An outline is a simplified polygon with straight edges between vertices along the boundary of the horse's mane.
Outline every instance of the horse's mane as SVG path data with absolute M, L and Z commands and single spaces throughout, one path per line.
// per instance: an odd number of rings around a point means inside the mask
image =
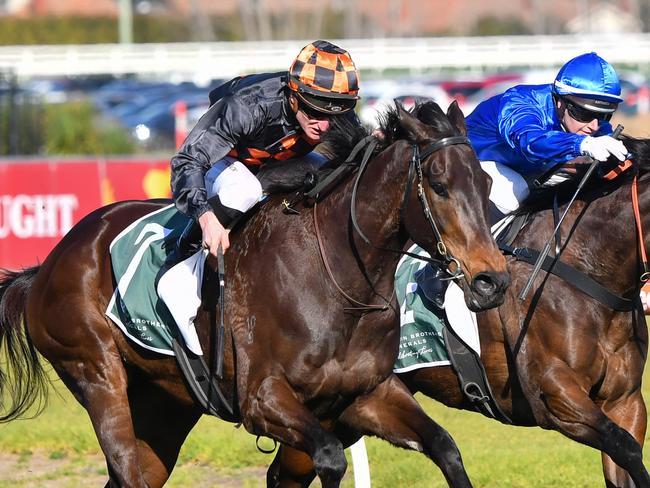
M 418 120 L 434 129 L 441 137 L 449 135 L 454 135 L 459 132 L 453 125 L 445 113 L 438 104 L 432 101 L 427 101 L 420 103 L 416 103 L 411 112 Z M 384 136 L 384 143 L 386 147 L 401 139 L 405 139 L 411 141 L 407 135 L 400 122 L 397 107 L 390 107 L 384 114 L 380 116 L 380 126 Z
M 345 160 L 357 143 L 369 134 L 369 130 L 351 122 L 348 118 L 341 117 L 324 136 L 323 142 L 327 156 L 331 159 L 329 166 L 336 165 Z M 380 152 L 399 140 L 405 140 L 409 142 L 414 142 L 409 133 L 403 128 L 397 106 L 389 106 L 384 112 L 379 114 L 379 130 L 383 136 L 379 139 L 375 152 Z M 440 136 L 453 135 L 458 132 L 445 113 L 438 104 L 432 101 L 419 102 L 409 111 L 421 122 L 433 128 Z
M 623 140 L 624 143 L 629 152 L 633 155 L 635 164 L 639 170 L 640 174 L 644 174 L 650 171 L 650 139 L 640 139 L 624 135 Z
M 291 160 L 285 163 L 279 162 L 263 166 L 257 175 L 266 193 L 285 193 L 302 188 L 307 174 L 314 173 L 319 181 L 347 159 L 355 147 L 361 140 L 370 135 L 369 130 L 350 117 L 337 117 L 332 120 L 330 128 L 323 136 L 322 142 L 316 150 L 325 156 L 328 162 L 319 168 L 312 162 L 303 162 Z M 379 114 L 380 128 L 384 138 L 377 138 L 377 145 L 372 152 L 374 156 L 399 140 L 414 142 L 408 131 L 403 128 L 399 115 L 397 107 L 393 106 L 386 109 L 385 113 Z M 417 119 L 433 128 L 441 137 L 458 134 L 458 130 L 453 125 L 437 103 L 431 101 L 415 104 L 411 112 Z M 356 159 L 357 163 L 361 158 L 364 151 L 359 151 Z

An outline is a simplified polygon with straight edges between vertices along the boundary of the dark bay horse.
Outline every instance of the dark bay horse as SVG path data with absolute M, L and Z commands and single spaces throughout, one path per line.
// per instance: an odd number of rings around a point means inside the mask
M 314 208 L 297 203 L 298 215 L 282 212 L 282 195 L 272 197 L 231 239 L 232 246 L 226 255 L 226 344 L 224 374 L 219 384 L 245 427 L 252 434 L 269 437 L 309 455 L 324 487 L 338 487 L 347 467 L 342 444 L 331 428 L 345 410 L 347 419 L 395 445 L 424 452 L 440 467 L 451 486 L 470 486 L 458 449 L 446 431 L 426 416 L 405 386 L 390 372 L 398 350 L 399 329 L 392 297 L 393 277 L 400 254 L 385 249 L 400 249 L 410 237 L 434 255 L 445 248 L 459 266 L 459 277 L 469 307 L 479 310 L 501 304 L 509 280 L 504 261 L 489 233 L 487 218 L 488 181 L 478 175 L 478 161 L 464 138 L 463 113 L 453 104 L 446 115 L 435 105 L 437 124 L 426 125 L 399 107 L 392 115 L 391 133 L 381 151 L 376 151 L 358 178 L 351 174 Z M 38 399 L 44 375 L 36 349 L 51 363 L 60 377 L 88 413 L 107 462 L 110 486 L 159 487 L 169 478 L 184 439 L 203 413 L 189 394 L 174 359 L 147 351 L 126 339 L 104 313 L 115 286 L 108 249 L 113 238 L 132 221 L 170 202 L 134 201 L 109 205 L 88 215 L 69 232 L 40 266 L 5 275 L 0 284 L 0 329 L 13 381 L 0 375 L 0 394 L 11 389 L 11 402 L 1 420 L 9 421 L 27 410 Z M 204 351 L 213 356 L 210 323 L 218 313 L 214 290 L 204 288 L 204 301 L 195 320 Z M 355 229 L 362 229 L 372 244 L 366 243 Z M 423 209 L 430 206 L 433 225 Z
M 522 302 L 517 298 L 533 268 L 531 264 L 509 258 L 508 265 L 512 280 L 503 306 L 477 314 L 482 358 L 496 401 L 515 425 L 540 427 L 555 430 L 576 441 L 601 451 L 606 487 L 613 488 L 650 487 L 650 478 L 642 460 L 642 450 L 647 424 L 646 408 L 641 392 L 641 381 L 647 355 L 648 337 L 645 318 L 639 302 L 635 311 L 615 311 L 555 275 L 539 274 L 527 299 Z M 562 226 L 561 260 L 589 276 L 618 296 L 636 301 L 641 273 L 638 239 L 631 198 L 632 175 L 624 173 L 608 183 L 594 176 L 573 205 Z M 413 393 L 420 392 L 453 408 L 475 410 L 458 388 L 458 380 L 450 367 L 436 367 L 401 373 L 397 376 Z M 638 186 L 639 204 L 645 245 L 649 245 L 650 215 L 650 141 L 626 138 L 625 145 L 635 155 L 639 176 Z M 552 211 L 546 198 L 513 243 L 515 247 L 541 250 L 555 227 Z M 288 473 L 297 468 L 281 465 L 281 459 L 291 459 L 289 450 L 282 448 L 273 468 Z M 575 191 L 577 179 L 557 188 L 565 203 Z M 355 425 L 343 423 L 339 428 L 350 436 L 349 443 L 357 439 L 351 432 Z M 301 469 L 305 480 L 309 462 L 303 455 Z
M 592 298 L 557 276 L 543 272 L 539 274 L 527 299 L 522 302 L 517 298 L 532 270 L 531 264 L 511 259 L 507 263 L 513 280 L 504 304 L 497 309 L 477 314 L 481 354 L 496 400 L 515 425 L 534 426 L 555 430 L 576 441 L 601 451 L 605 481 L 608 488 L 650 487 L 650 477 L 643 463 L 642 450 L 647 424 L 646 408 L 641 392 L 641 381 L 647 354 L 648 338 L 646 322 L 638 297 L 641 273 L 639 237 L 635 223 L 631 194 L 632 177 L 632 169 L 609 183 L 594 176 L 571 208 L 562 226 L 561 261 L 581 271 L 618 296 L 638 301 L 634 311 L 617 311 Z M 472 409 L 458 389 L 450 388 L 458 382 L 450 368 L 429 368 L 410 372 L 399 376 L 413 392 L 419 391 L 451 407 Z M 625 144 L 635 157 L 638 180 L 639 206 L 645 247 L 649 243 L 647 231 L 650 227 L 650 141 L 626 138 Z M 514 247 L 541 250 L 554 229 L 552 210 L 547 207 L 535 212 L 527 225 L 513 243 Z M 575 181 L 558 190 L 567 199 L 575 190 Z

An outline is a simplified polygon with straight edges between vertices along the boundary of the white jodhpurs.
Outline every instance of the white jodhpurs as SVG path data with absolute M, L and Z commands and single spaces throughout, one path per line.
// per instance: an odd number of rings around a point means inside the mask
M 244 164 L 232 157 L 227 157 L 215 163 L 205 175 L 204 179 L 208 199 L 218 195 L 221 204 L 225 207 L 244 213 L 254 206 L 259 201 L 263 199 L 263 189 L 258 179 Z M 299 158 L 304 163 L 311 163 L 318 168 L 328 160 L 318 152 L 312 152 Z
M 224 206 L 244 213 L 251 208 L 262 198 L 263 194 L 261 185 L 259 181 L 245 165 L 239 161 L 231 157 L 227 157 L 215 163 L 205 175 L 204 179 L 208 198 L 218 195 L 221 203 Z
M 500 163 L 493 161 L 480 161 L 481 167 L 492 179 L 492 185 L 489 197 L 489 200 L 494 203 L 498 210 L 504 214 L 507 214 L 517 209 L 522 201 L 526 199 L 530 193 L 528 185 L 524 178 L 518 173 L 512 169 Z
M 194 324 L 197 310 L 201 303 L 201 289 L 202 277 L 208 252 L 207 250 L 201 250 L 171 268 L 160 278 L 157 289 L 159 296 L 167 306 L 179 328 L 186 345 L 195 355 L 202 355 L 202 350 Z M 205 175 L 204 180 L 208 198 L 218 197 L 221 206 L 229 209 L 229 214 L 240 212 L 245 213 L 264 197 L 260 182 L 244 164 L 232 157 L 227 157 L 215 163 Z M 324 157 L 315 153 L 304 157 L 318 166 L 326 161 Z
M 159 296 L 166 305 L 174 319 L 188 348 L 196 355 L 202 355 L 202 350 L 195 327 L 194 322 L 202 297 L 201 290 L 202 278 L 208 251 L 203 249 L 176 264 L 163 274 L 158 283 L 157 291 Z M 242 163 L 233 158 L 227 157 L 214 164 L 204 177 L 208 199 L 218 195 L 221 205 L 237 213 L 244 213 L 256 204 L 262 196 L 262 189 L 259 181 Z

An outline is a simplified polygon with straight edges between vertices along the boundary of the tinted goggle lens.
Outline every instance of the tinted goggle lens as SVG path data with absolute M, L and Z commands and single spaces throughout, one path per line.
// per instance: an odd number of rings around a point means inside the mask
M 314 113 L 319 113 L 331 116 L 339 115 L 352 109 L 356 104 L 356 99 L 333 98 L 321 97 L 299 91 L 297 94 L 302 106 L 307 106 Z
M 595 119 L 602 121 L 610 121 L 614 112 L 604 113 L 591 111 L 572 103 L 567 101 L 566 104 L 569 115 L 576 121 L 585 123 L 590 122 Z
M 323 120 L 327 120 L 333 116 L 331 115 L 314 109 L 310 107 L 304 103 L 299 103 L 299 110 L 303 112 L 310 119 Z

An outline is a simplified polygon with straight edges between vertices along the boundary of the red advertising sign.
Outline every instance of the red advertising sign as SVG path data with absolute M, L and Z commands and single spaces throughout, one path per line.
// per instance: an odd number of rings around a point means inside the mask
M 120 200 L 170 197 L 169 160 L 93 159 L 75 160 L 49 159 L 24 161 L 8 160 L 0 161 L 0 268 L 18 269 L 36 264 L 42 261 L 61 238 L 72 226 L 87 214 L 100 207 Z

